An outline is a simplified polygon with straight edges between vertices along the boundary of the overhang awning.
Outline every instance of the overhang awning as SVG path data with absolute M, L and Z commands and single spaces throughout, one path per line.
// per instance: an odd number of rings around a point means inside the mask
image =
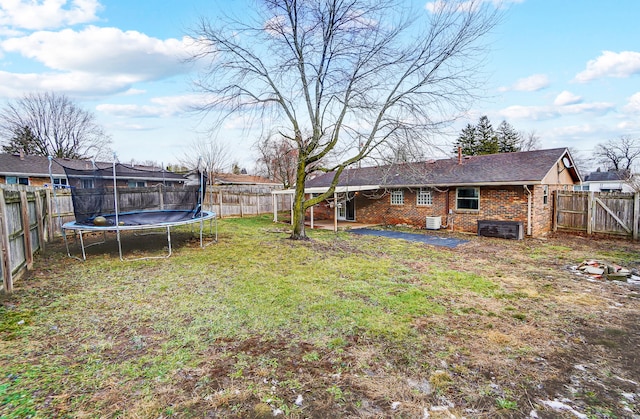
M 341 193 L 354 192 L 368 190 L 374 190 L 381 189 L 381 185 L 356 185 L 352 186 L 337 186 L 334 191 L 334 193 Z M 305 189 L 305 193 L 313 194 L 316 193 L 324 193 L 328 191 L 330 187 L 310 187 Z M 294 194 L 296 189 L 286 189 L 284 190 L 275 190 L 270 193 L 275 195 L 282 194 Z

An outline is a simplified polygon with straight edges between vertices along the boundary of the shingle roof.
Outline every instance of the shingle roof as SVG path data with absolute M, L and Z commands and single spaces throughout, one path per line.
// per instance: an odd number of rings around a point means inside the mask
M 624 173 L 616 171 L 606 171 L 602 172 L 598 171 L 596 172 L 592 172 L 585 177 L 584 182 L 591 182 L 614 181 L 623 181 L 626 179 L 626 175 Z
M 49 161 L 47 157 L 40 156 L 26 155 L 21 158 L 18 154 L 14 154 L 0 153 L 0 174 L 12 176 L 22 176 L 45 177 L 49 177 Z M 128 178 L 150 179 L 157 180 L 179 180 L 184 181 L 185 179 L 182 175 L 166 171 L 148 166 L 138 166 L 134 168 L 129 168 L 125 166 L 120 166 L 125 170 L 120 170 L 120 173 L 125 173 Z M 55 158 L 51 166 L 51 173 L 57 176 L 65 176 L 64 166 L 79 170 L 91 170 L 93 163 L 88 160 L 66 159 L 59 159 Z M 95 162 L 96 166 L 101 169 L 112 168 L 112 163 L 106 162 Z
M 478 185 L 483 184 L 517 184 L 540 183 L 558 161 L 566 157 L 571 161 L 567 148 L 551 149 L 464 157 L 460 163 L 458 158 L 434 160 L 425 162 L 400 164 L 391 166 L 382 166 L 347 169 L 342 173 L 338 186 L 354 186 L 377 185 L 385 187 L 416 186 Z M 319 176 L 306 182 L 305 187 L 329 187 L 334 174 L 330 172 Z M 571 162 L 570 171 L 575 180 L 579 180 L 579 174 Z

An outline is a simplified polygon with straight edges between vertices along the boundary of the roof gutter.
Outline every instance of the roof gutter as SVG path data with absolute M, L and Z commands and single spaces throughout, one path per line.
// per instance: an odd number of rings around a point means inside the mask
M 524 185 L 523 186 L 524 190 L 528 193 L 527 204 L 527 235 L 530 236 L 532 235 L 532 193 L 531 191 L 526 184 Z

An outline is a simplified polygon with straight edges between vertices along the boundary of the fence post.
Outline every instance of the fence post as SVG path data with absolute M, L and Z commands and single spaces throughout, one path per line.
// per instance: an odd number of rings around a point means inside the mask
M 37 223 L 39 246 L 42 252 L 45 250 L 44 216 L 42 196 L 42 191 L 35 191 L 35 203 Z
M 223 205 L 223 199 L 222 194 L 223 196 L 222 189 L 219 189 L 218 192 L 219 212 L 219 216 L 218 218 L 222 219 Z
M 28 206 L 28 201 L 27 194 L 25 190 L 21 190 L 19 193 L 20 197 L 20 209 L 22 221 L 23 241 L 24 242 L 25 260 L 27 269 L 32 269 L 33 265 L 33 247 L 31 241 L 30 224 Z
M 633 218 L 633 239 L 636 240 L 638 239 L 638 227 L 640 215 L 640 191 L 636 191 L 634 195 Z
M 589 192 L 587 204 L 587 235 L 591 235 L 593 231 L 593 209 L 595 200 L 595 196 L 594 192 Z
M 560 191 L 558 190 L 553 191 L 554 197 L 554 204 L 553 215 L 554 213 L 553 219 L 552 232 L 557 232 L 558 223 L 559 211 L 558 212 L 559 204 L 559 199 Z
M 2 251 L 3 277 L 3 285 L 5 293 L 11 293 L 13 290 L 13 281 L 11 264 L 11 260 L 9 238 L 9 231 L 7 217 L 6 205 L 4 193 L 4 189 L 0 189 L 0 237 L 1 243 L 0 250 Z
M 53 220 L 53 209 L 56 208 L 52 200 L 53 199 L 51 189 L 47 188 L 45 191 L 46 195 L 46 199 L 48 211 L 47 210 L 48 236 L 49 240 L 53 240 L 55 236 L 55 228 Z M 55 214 L 58 215 L 60 214 Z

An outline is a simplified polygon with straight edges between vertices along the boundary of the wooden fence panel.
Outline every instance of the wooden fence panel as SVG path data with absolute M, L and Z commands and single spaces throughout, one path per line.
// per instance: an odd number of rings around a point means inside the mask
M 619 193 L 558 191 L 556 196 L 555 215 L 555 223 L 556 229 L 563 230 L 582 231 L 588 234 L 598 233 L 602 234 L 628 236 L 637 239 L 640 228 L 640 194 Z
M 573 193 L 562 191 L 558 191 L 556 201 L 556 223 L 558 228 L 573 230 L 585 230 L 586 232 L 588 221 L 587 215 L 588 211 L 588 193 L 580 192 Z
M 594 194 L 593 217 L 593 232 L 617 235 L 628 235 L 632 234 L 633 228 L 634 196 L 629 194 L 617 194 L 601 193 L 596 197 Z
M 2 290 L 10 293 L 13 289 L 13 283 L 26 269 L 30 269 L 32 265 L 34 252 L 44 248 L 47 211 L 48 206 L 46 200 L 47 192 L 42 188 L 35 188 L 18 185 L 0 187 L 0 273 L 2 277 Z

